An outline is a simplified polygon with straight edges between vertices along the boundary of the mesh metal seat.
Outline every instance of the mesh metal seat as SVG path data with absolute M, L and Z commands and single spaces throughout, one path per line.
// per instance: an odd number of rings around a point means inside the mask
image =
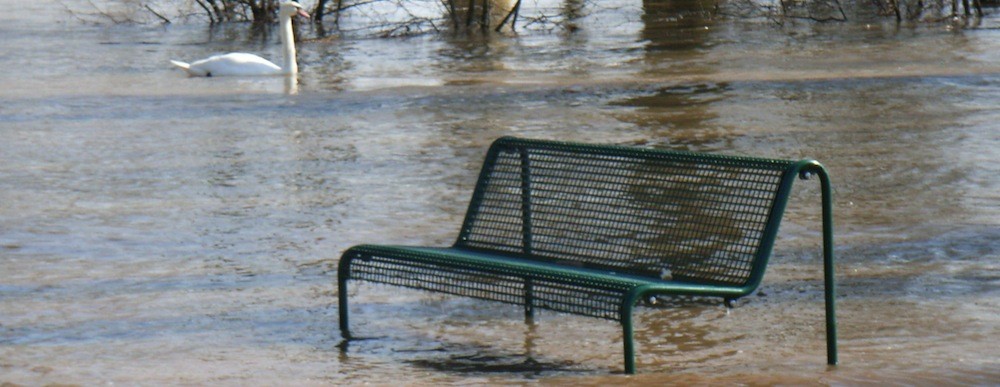
M 828 363 L 837 363 L 833 291 L 832 212 L 828 175 L 820 164 L 812 160 L 792 161 L 713 155 L 618 146 L 606 146 L 508 138 L 496 140 L 489 150 L 456 243 L 448 248 L 360 245 L 347 250 L 340 259 L 338 279 L 341 332 L 349 340 L 347 290 L 349 278 L 522 305 L 530 318 L 536 308 L 620 321 L 624 329 L 625 372 L 635 373 L 631 314 L 638 300 L 655 295 L 693 295 L 722 297 L 728 301 L 750 294 L 760 285 L 792 184 L 797 176 L 819 175 L 822 184 L 824 216 L 824 261 L 826 293 Z

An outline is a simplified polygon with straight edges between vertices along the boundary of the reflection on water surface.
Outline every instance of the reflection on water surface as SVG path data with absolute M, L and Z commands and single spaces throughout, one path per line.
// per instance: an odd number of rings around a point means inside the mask
M 363 284 L 355 297 L 356 333 L 372 337 L 338 347 L 334 277 L 337 258 L 345 247 L 362 242 L 445 245 L 452 242 L 487 144 L 503 135 L 627 144 L 783 158 L 817 158 L 831 170 L 835 187 L 842 366 L 829 370 L 824 364 L 820 273 L 818 189 L 813 181 L 798 184 L 761 290 L 728 312 L 714 300 L 676 300 L 638 312 L 637 340 L 640 375 L 633 382 L 804 384 L 914 383 L 987 384 L 999 379 L 996 348 L 1000 244 L 996 121 L 1000 123 L 1000 48 L 996 29 L 953 31 L 934 25 L 898 28 L 893 25 L 802 24 L 777 28 L 766 24 L 663 17 L 664 10 L 649 5 L 624 7 L 616 19 L 581 19 L 576 33 L 532 33 L 473 42 L 452 36 L 378 40 L 326 39 L 300 44 L 300 94 L 284 95 L 281 79 L 185 79 L 166 60 L 243 50 L 277 58 L 276 39 L 248 36 L 242 26 L 96 26 L 76 24 L 37 4 L 30 19 L 3 16 L 2 66 L 19 70 L 0 74 L 0 273 L 0 383 L 334 384 L 357 383 L 544 383 L 603 384 L 620 382 L 620 328 L 609 322 L 542 312 L 533 326 L 525 325 L 518 308 Z

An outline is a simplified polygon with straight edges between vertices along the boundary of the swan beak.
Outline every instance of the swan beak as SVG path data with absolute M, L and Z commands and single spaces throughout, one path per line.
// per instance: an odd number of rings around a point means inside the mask
M 305 18 L 309 20 L 310 16 L 306 11 L 302 9 L 298 9 L 297 11 L 297 15 Z

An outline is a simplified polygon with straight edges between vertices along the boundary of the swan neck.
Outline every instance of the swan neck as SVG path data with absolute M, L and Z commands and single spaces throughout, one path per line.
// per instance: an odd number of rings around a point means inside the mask
M 287 15 L 281 15 L 279 19 L 279 32 L 281 40 L 283 52 L 283 59 L 284 61 L 282 69 L 285 74 L 293 75 L 297 74 L 296 52 L 292 27 L 291 17 Z

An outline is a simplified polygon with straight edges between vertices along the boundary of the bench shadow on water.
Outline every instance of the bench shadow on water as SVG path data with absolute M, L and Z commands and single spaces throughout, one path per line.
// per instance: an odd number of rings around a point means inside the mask
M 545 375 L 613 375 L 622 373 L 621 327 L 618 322 L 540 311 L 533 321 L 525 321 L 520 307 L 447 296 L 435 296 L 418 291 L 402 290 L 392 299 L 403 300 L 418 297 L 420 302 L 397 302 L 357 305 L 354 314 L 360 337 L 338 343 L 342 362 L 369 364 L 373 361 L 399 361 L 419 367 L 453 374 L 509 376 L 515 374 L 530 378 Z M 700 297 L 672 297 L 645 300 L 636 311 L 636 337 L 641 349 L 640 364 L 681 369 L 735 354 L 732 342 L 741 340 L 739 335 L 720 334 L 715 324 L 730 314 L 721 299 Z M 398 290 L 388 286 L 366 284 L 357 286 L 363 293 Z

